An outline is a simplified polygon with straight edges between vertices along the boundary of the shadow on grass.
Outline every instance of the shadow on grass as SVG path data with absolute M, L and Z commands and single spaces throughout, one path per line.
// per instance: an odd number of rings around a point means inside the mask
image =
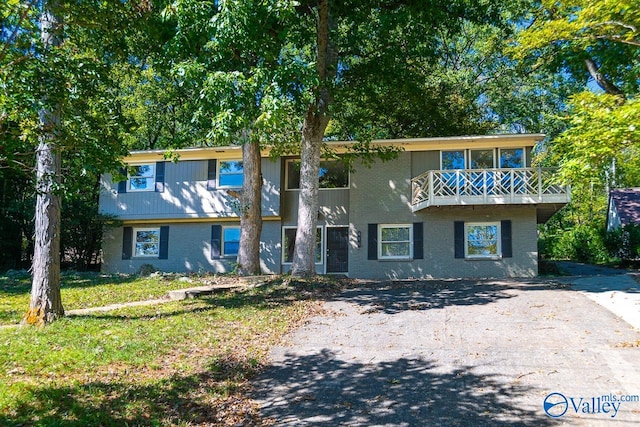
M 106 275 L 94 272 L 78 273 L 62 273 L 61 280 L 61 289 L 88 288 L 111 283 L 115 284 L 128 283 L 139 280 L 139 276 L 135 275 Z M 15 278 L 9 277 L 0 277 L 0 294 L 12 295 L 29 294 L 31 290 L 31 276 L 20 276 Z
M 289 354 L 285 364 L 268 368 L 255 383 L 254 397 L 261 403 L 261 416 L 275 420 L 276 425 L 376 425 L 509 426 L 543 426 L 552 424 L 543 412 L 541 402 L 538 410 L 523 406 L 520 402 L 528 396 L 540 394 L 534 389 L 505 381 L 495 374 L 476 374 L 471 367 L 461 367 L 447 372 L 431 361 L 419 359 L 407 359 L 365 364 L 340 360 L 331 351 L 323 350 L 318 354 L 299 356 Z
M 186 306 L 170 311 L 159 311 L 154 314 L 147 311 L 139 315 L 130 313 L 124 314 L 117 312 L 78 314 L 73 315 L 79 317 L 87 316 L 99 319 L 128 320 L 137 319 L 164 318 L 196 311 L 201 312 L 218 307 L 228 309 L 251 307 L 257 309 L 270 309 L 302 300 L 343 301 L 359 305 L 365 309 L 365 313 L 382 312 L 388 314 L 394 314 L 409 310 L 421 310 L 438 309 L 450 306 L 484 305 L 511 298 L 517 297 L 516 291 L 528 291 L 568 289 L 571 285 L 552 282 L 513 280 L 482 281 L 472 280 L 436 280 L 389 282 L 372 282 L 354 283 L 347 280 L 329 279 L 317 277 L 308 281 L 302 280 L 290 281 L 286 278 L 277 278 L 257 288 L 248 289 L 241 288 L 187 301 L 197 301 L 207 307 L 194 308 Z
M 143 378 L 132 378 L 129 382 L 121 379 L 89 382 L 74 386 L 34 388 L 28 392 L 29 399 L 18 403 L 13 415 L 0 414 L 0 426 L 38 425 L 43 426 L 78 426 L 180 425 L 258 425 L 256 406 L 242 394 L 247 387 L 246 378 L 256 374 L 256 366 L 250 360 L 241 362 L 230 358 L 219 358 L 203 372 L 188 376 L 177 374 L 166 378 L 147 381 Z
M 123 321 L 167 318 L 192 313 L 200 313 L 210 311 L 219 308 L 228 310 L 239 309 L 249 307 L 259 310 L 268 310 L 292 304 L 298 301 L 314 299 L 319 300 L 330 299 L 340 291 L 339 284 L 331 284 L 326 286 L 311 282 L 300 282 L 283 284 L 282 280 L 278 279 L 256 288 L 238 288 L 206 296 L 184 300 L 174 309 L 168 310 L 159 306 L 150 306 L 139 309 L 125 308 L 126 312 L 116 310 L 104 312 L 92 312 L 80 314 L 74 314 L 70 317 L 84 317 L 94 319 Z

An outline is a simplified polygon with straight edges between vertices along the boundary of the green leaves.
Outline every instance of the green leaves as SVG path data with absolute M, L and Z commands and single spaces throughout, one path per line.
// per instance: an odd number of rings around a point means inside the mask
M 569 127 L 561 136 L 552 142 L 553 156 L 560 165 L 562 178 L 567 182 L 575 184 L 582 182 L 597 182 L 611 186 L 632 186 L 640 184 L 640 124 L 640 100 L 633 99 L 621 104 L 618 96 L 581 92 L 572 97 L 569 104 L 569 115 L 566 119 Z
M 637 51 L 640 47 L 640 5 L 637 0 L 606 1 L 570 0 L 560 2 L 549 0 L 544 0 L 540 8 L 533 14 L 530 26 L 518 34 L 517 41 L 512 47 L 510 51 L 514 58 L 521 60 L 528 59 L 537 66 L 550 66 L 559 72 L 572 72 L 574 76 L 586 79 L 590 75 L 585 67 L 585 60 L 589 59 L 595 62 L 602 77 L 625 93 L 637 93 L 638 87 L 637 72 L 640 66 L 640 56 Z M 600 84 L 606 91 L 610 90 Z M 591 77 L 596 78 L 592 71 Z

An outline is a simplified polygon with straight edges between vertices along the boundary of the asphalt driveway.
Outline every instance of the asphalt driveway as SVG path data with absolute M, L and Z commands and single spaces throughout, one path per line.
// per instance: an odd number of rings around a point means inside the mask
M 405 283 L 372 289 L 350 289 L 326 304 L 328 315 L 315 318 L 290 336 L 286 346 L 275 348 L 271 354 L 272 365 L 255 383 L 255 397 L 261 406 L 262 415 L 270 418 L 278 425 L 391 425 L 395 426 L 432 425 L 472 426 L 553 425 L 640 425 L 640 402 L 620 402 L 621 398 L 634 400 L 640 393 L 640 331 L 569 283 L 549 280 L 488 280 L 484 281 L 436 281 Z

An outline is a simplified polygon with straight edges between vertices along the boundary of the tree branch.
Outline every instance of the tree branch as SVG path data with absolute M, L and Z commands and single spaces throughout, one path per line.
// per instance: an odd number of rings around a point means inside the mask
M 598 68 L 594 61 L 590 58 L 586 58 L 585 61 L 586 66 L 589 73 L 596 82 L 606 93 L 614 95 L 621 96 L 624 100 L 625 95 L 618 87 L 607 79 L 603 74 L 598 71 Z
M 635 33 L 636 32 L 638 31 L 637 27 L 633 26 L 634 25 L 624 23 L 619 21 L 605 21 L 603 22 L 594 24 L 594 26 L 604 26 L 608 25 L 615 26 L 619 26 L 627 29 Z
M 601 35 L 603 36 L 598 36 L 595 38 L 599 39 L 603 39 L 612 41 L 624 44 L 632 45 L 633 46 L 640 47 L 640 41 L 633 39 L 625 39 L 618 35 L 611 35 L 609 36 L 605 35 Z
M 9 46 L 14 42 L 15 38 L 19 32 L 22 28 L 22 24 L 26 19 L 29 11 L 35 4 L 38 0 L 31 0 L 26 6 L 20 15 L 18 20 L 12 33 L 6 40 L 2 49 L 0 52 L 0 63 L 3 62 L 8 50 Z

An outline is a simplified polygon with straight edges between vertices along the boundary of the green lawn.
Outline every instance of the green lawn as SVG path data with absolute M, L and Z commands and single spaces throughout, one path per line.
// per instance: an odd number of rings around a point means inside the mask
M 233 425 L 239 422 L 259 424 L 256 409 L 246 396 L 247 380 L 263 366 L 269 348 L 279 341 L 285 333 L 321 308 L 320 299 L 337 288 L 333 282 L 287 284 L 278 279 L 263 287 L 219 294 L 205 298 L 138 307 L 64 318 L 46 327 L 0 327 L 0 425 L 84 426 L 89 425 Z M 95 275 L 65 276 L 62 297 L 66 309 L 79 308 L 158 297 L 168 290 L 186 286 L 162 278 L 102 277 Z M 25 280 L 0 278 L 0 324 L 16 323 L 27 306 L 29 287 Z
M 94 273 L 64 273 L 61 280 L 61 289 L 63 304 L 66 310 L 103 306 L 116 303 L 144 300 L 162 297 L 167 291 L 192 286 L 183 282 L 179 282 L 175 276 L 163 277 L 145 277 L 122 275 L 105 275 Z M 4 276 L 0 273 L 0 324 L 20 323 L 29 303 L 29 294 L 31 286 L 30 277 L 24 274 L 13 277 Z

